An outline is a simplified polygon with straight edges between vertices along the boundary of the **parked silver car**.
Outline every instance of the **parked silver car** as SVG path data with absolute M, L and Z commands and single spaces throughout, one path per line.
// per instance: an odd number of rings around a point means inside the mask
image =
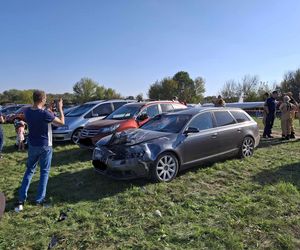
M 127 103 L 133 101 L 129 100 L 99 100 L 85 103 L 75 108 L 70 112 L 66 114 L 65 119 L 65 125 L 58 127 L 53 127 L 52 133 L 54 141 L 67 141 L 71 140 L 74 144 L 78 142 L 80 133 L 82 129 L 87 123 L 104 118 L 115 110 Z
M 237 155 L 241 157 L 248 157 L 252 155 L 260 140 L 258 124 L 244 111 L 236 108 L 192 108 L 187 110 L 178 112 L 158 115 L 146 123 L 139 129 L 123 131 L 103 138 L 96 145 L 93 155 L 93 164 L 96 171 L 114 178 L 121 179 L 128 179 L 140 177 L 151 177 L 153 180 L 161 182 L 168 182 L 174 179 L 179 171 L 199 164 L 203 161 Z

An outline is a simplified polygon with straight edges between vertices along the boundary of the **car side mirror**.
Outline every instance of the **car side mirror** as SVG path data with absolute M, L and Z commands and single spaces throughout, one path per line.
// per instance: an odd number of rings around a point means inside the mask
M 185 135 L 187 135 L 191 133 L 197 133 L 201 131 L 197 128 L 192 127 L 188 127 L 184 132 Z
M 146 114 L 142 114 L 138 116 L 137 119 L 139 121 L 143 121 L 147 119 L 148 119 L 148 115 Z

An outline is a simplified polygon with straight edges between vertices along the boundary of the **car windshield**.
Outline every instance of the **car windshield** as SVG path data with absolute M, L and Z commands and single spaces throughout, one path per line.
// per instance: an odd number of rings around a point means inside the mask
M 96 105 L 96 103 L 92 103 L 94 104 L 84 104 L 79 106 L 66 115 L 66 116 L 71 117 L 75 117 L 80 116 L 87 112 L 90 109 Z
M 123 120 L 131 118 L 138 113 L 141 107 L 141 105 L 125 105 L 123 106 L 112 113 L 108 116 L 107 115 L 106 119 L 119 120 Z
M 142 129 L 155 131 L 162 132 L 177 133 L 181 131 L 182 129 L 191 118 L 191 115 L 181 114 L 174 114 L 170 115 L 159 115 L 155 117 L 149 121 L 141 127 Z

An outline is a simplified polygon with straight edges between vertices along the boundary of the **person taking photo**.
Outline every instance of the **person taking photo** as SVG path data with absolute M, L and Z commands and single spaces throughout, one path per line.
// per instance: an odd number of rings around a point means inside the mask
M 58 102 L 57 107 L 61 117 L 56 117 L 52 112 L 44 108 L 46 103 L 46 95 L 44 91 L 38 90 L 33 91 L 33 106 L 25 110 L 24 113 L 29 132 L 28 137 L 28 157 L 26 165 L 26 170 L 19 191 L 18 201 L 15 207 L 15 211 L 19 212 L 23 210 L 24 204 L 27 199 L 27 193 L 38 162 L 40 166 L 40 178 L 36 197 L 35 201 L 37 205 L 41 205 L 45 202 L 46 192 L 52 158 L 52 131 L 51 124 L 60 125 L 64 125 L 65 122 L 63 110 L 63 102 L 61 98 Z

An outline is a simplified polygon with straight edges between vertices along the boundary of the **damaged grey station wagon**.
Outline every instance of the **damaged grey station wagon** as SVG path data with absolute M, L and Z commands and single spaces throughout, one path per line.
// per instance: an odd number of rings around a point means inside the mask
M 99 140 L 93 153 L 93 165 L 96 171 L 102 174 L 118 179 L 131 179 L 141 177 L 149 177 L 158 182 L 168 182 L 174 179 L 179 171 L 195 166 L 206 160 L 217 160 L 229 156 L 250 157 L 259 143 L 260 138 L 258 125 L 245 111 L 235 108 L 224 108 L 194 108 L 187 110 L 174 113 L 162 114 L 155 117 L 138 129 L 132 129 L 113 134 Z

